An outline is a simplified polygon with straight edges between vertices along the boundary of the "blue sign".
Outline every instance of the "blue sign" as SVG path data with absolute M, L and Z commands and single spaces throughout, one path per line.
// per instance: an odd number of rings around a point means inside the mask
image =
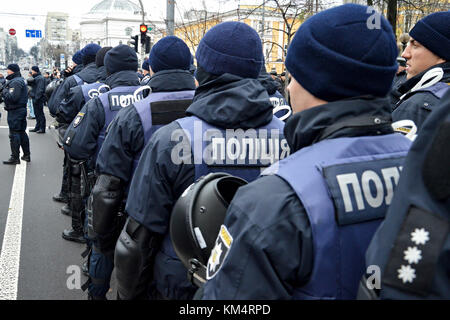
M 42 38 L 42 31 L 40 30 L 26 30 L 26 37 L 29 38 Z

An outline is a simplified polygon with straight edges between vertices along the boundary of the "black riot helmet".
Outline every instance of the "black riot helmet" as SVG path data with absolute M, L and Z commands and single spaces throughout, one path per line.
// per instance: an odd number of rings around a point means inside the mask
M 58 80 L 54 80 L 47 85 L 45 90 L 45 94 L 47 98 L 47 99 L 51 99 L 50 98 L 52 94 L 62 82 L 62 80 L 60 79 Z
M 191 282 L 200 287 L 205 282 L 206 276 L 206 267 L 211 251 L 215 247 L 215 242 L 221 226 L 224 222 L 226 211 L 238 188 L 246 184 L 245 180 L 226 173 L 211 173 L 202 177 L 184 191 L 182 195 L 177 201 L 172 211 L 170 226 L 170 234 L 173 246 L 177 255 L 188 270 L 188 277 Z

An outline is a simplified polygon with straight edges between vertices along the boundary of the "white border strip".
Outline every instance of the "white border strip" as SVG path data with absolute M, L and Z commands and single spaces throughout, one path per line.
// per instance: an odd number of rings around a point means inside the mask
M 21 161 L 21 164 L 16 166 L 7 219 L 0 257 L 0 300 L 17 300 L 18 283 L 20 263 L 21 239 L 25 188 L 27 161 Z

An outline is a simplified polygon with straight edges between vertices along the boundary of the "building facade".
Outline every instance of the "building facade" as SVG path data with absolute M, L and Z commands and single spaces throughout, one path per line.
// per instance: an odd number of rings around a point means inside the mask
M 102 46 L 116 46 L 120 44 L 128 44 L 132 36 L 139 34 L 139 27 L 142 22 L 142 12 L 141 8 L 131 1 L 125 0 L 104 0 L 95 5 L 84 17 L 80 24 L 81 46 L 91 43 L 96 43 Z M 158 28 L 164 28 L 165 26 L 163 21 L 152 20 L 152 23 L 148 22 L 146 14 L 145 23 L 154 30 Z
M 254 28 L 261 35 L 267 71 L 275 71 L 279 74 L 285 71 L 284 62 L 287 49 L 291 39 L 303 20 L 300 16 L 283 16 L 281 12 L 275 8 L 266 6 L 263 10 L 260 6 L 238 5 L 237 9 L 228 11 L 223 13 L 211 13 L 204 10 L 197 11 L 191 10 L 184 15 L 183 21 L 176 23 L 175 30 L 175 35 L 184 40 L 190 48 L 192 53 L 195 55 L 199 42 L 207 31 L 214 26 L 222 22 L 231 21 L 240 21 Z M 157 35 L 157 39 L 162 38 L 166 34 L 162 32 Z M 264 29 L 262 22 L 264 19 Z
M 48 12 L 45 25 L 45 35 L 46 39 L 52 43 L 62 43 L 70 40 L 69 37 L 69 28 L 68 26 L 69 16 L 67 13 L 55 12 Z

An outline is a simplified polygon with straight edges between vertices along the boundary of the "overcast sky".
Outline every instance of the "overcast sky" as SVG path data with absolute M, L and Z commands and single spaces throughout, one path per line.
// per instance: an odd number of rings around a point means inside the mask
M 91 8 L 102 0 L 13 0 L 8 2 L 7 6 L 3 5 L 0 7 L 0 26 L 6 31 L 13 27 L 16 31 L 19 45 L 23 50 L 28 50 L 39 41 L 39 39 L 25 38 L 25 29 L 41 30 L 44 35 L 46 13 L 50 11 L 57 12 L 65 12 L 70 14 L 69 26 L 73 29 L 78 29 L 82 16 L 89 12 Z M 143 4 L 145 9 L 151 16 L 159 19 L 164 18 L 166 11 L 166 0 L 143 0 Z M 204 0 L 209 11 L 216 10 L 220 7 L 222 11 L 231 7 L 235 7 L 240 2 L 237 0 Z M 176 2 L 178 7 L 175 13 L 176 17 L 181 12 L 193 8 L 201 8 L 203 0 L 177 0 Z M 242 4 L 250 1 L 240 0 Z M 130 0 L 134 2 L 138 4 L 138 0 Z M 260 1 L 254 0 L 253 3 Z M 3 4 L 7 1 L 3 0 Z

